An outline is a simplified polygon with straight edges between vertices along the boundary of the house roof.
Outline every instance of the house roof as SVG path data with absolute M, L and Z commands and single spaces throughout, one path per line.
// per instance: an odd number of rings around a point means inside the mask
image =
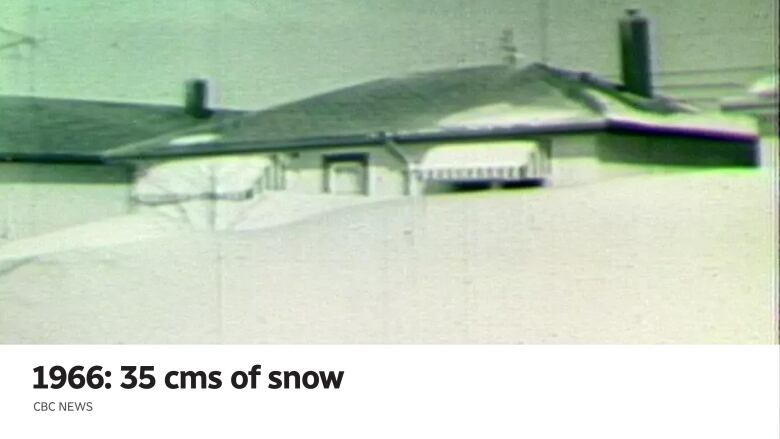
M 68 101 L 0 100 L 0 111 L 13 113 L 9 119 L 0 118 L 0 153 L 31 154 L 71 154 L 75 157 L 103 161 L 235 153 L 313 147 L 383 144 L 390 140 L 399 143 L 432 140 L 484 137 L 521 137 L 611 130 L 649 135 L 677 135 L 753 142 L 756 130 L 716 118 L 693 114 L 690 109 L 663 97 L 647 99 L 625 93 L 620 86 L 581 72 L 574 72 L 535 64 L 521 68 L 502 65 L 443 70 L 372 81 L 248 114 L 222 114 L 205 122 L 187 117 L 180 108 Z
M 753 82 L 749 88 L 742 96 L 731 97 L 721 100 L 721 108 L 725 111 L 742 111 L 758 113 L 767 112 L 777 115 L 778 97 L 778 76 L 776 73 L 761 78 Z
M 123 147 L 110 152 L 108 156 L 117 159 L 279 150 L 290 148 L 382 144 L 389 140 L 405 142 L 490 136 L 532 136 L 609 130 L 639 132 L 646 135 L 676 135 L 708 137 L 725 140 L 752 141 L 754 135 L 748 126 L 730 127 L 720 119 L 713 123 L 703 116 L 692 114 L 692 109 L 662 97 L 647 99 L 625 93 L 620 86 L 581 72 L 573 72 L 534 64 L 523 68 L 508 66 L 487 66 L 436 71 L 372 81 L 256 112 L 243 117 L 224 120 L 190 131 L 191 136 L 208 136 L 204 142 L 180 142 L 181 133 Z
M 32 97 L 2 96 L 0 100 L 0 160 L 23 160 L 28 158 L 34 160 L 97 161 L 101 154 L 113 148 L 175 131 L 190 129 L 204 124 L 203 120 L 188 116 L 180 107 L 139 104 L 130 104 Z M 225 118 L 225 112 L 217 114 L 216 121 Z

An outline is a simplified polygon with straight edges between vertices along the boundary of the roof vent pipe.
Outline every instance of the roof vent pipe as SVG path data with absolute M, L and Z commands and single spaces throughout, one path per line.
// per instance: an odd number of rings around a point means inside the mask
M 202 119 L 210 117 L 212 112 L 208 107 L 208 81 L 201 79 L 193 79 L 185 82 L 185 113 L 192 117 Z
M 652 58 L 650 36 L 650 21 L 642 15 L 638 9 L 628 9 L 626 15 L 620 20 L 619 27 L 621 55 L 622 80 L 626 91 L 641 96 L 649 98 L 653 96 L 652 71 Z

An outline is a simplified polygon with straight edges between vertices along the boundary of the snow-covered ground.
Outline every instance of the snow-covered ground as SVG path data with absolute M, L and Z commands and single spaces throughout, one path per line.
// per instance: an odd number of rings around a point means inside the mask
M 344 199 L 325 214 L 322 197 L 259 205 L 247 210 L 225 231 L 198 230 L 148 212 L 0 245 L 0 343 L 690 343 L 771 343 L 776 341 L 776 195 L 769 169 L 738 171 L 716 170 L 626 177 L 580 187 L 466 193 L 388 200 L 366 204 Z

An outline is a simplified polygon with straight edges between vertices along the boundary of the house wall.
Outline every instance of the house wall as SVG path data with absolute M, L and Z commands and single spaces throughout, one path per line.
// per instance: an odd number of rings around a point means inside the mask
M 130 196 L 134 213 L 153 211 L 197 229 L 220 230 L 229 229 L 266 209 L 266 203 L 274 209 L 273 217 L 278 221 L 289 210 L 304 211 L 325 200 L 320 200 L 305 208 L 295 208 L 295 204 L 301 202 L 301 197 L 290 196 L 287 205 L 276 194 L 287 193 L 291 195 L 322 195 L 325 191 L 325 157 L 337 155 L 365 155 L 367 159 L 366 169 L 369 193 L 372 197 L 397 196 L 403 193 L 403 168 L 381 147 L 368 146 L 349 148 L 327 148 L 280 153 L 230 154 L 209 157 L 138 161 L 134 165 L 134 179 Z M 355 200 L 344 196 L 341 201 Z M 290 212 L 290 218 L 298 217 Z
M 133 174 L 132 201 L 136 204 L 156 204 L 177 203 L 199 198 L 212 198 L 236 200 L 248 199 L 265 190 L 278 188 L 273 173 L 274 162 L 269 154 L 242 154 L 205 157 L 138 161 L 132 164 Z
M 405 191 L 404 165 L 385 148 L 378 146 L 368 146 L 364 147 L 316 149 L 284 154 L 283 158 L 285 169 L 285 189 L 295 193 L 312 194 L 320 194 L 325 192 L 326 170 L 324 164 L 325 157 L 340 155 L 365 154 L 368 160 L 367 190 L 369 195 L 380 197 L 390 197 L 403 195 Z
M 566 135 L 551 137 L 548 141 L 550 146 L 551 162 L 550 184 L 554 186 L 565 186 L 581 184 L 596 181 L 601 178 L 601 167 L 597 157 L 598 141 L 598 135 L 592 134 L 581 134 L 579 135 Z
M 130 170 L 121 166 L 57 164 L 0 163 L 0 241 L 26 237 L 53 231 L 65 227 L 72 226 L 126 213 L 129 209 Z
M 778 152 L 777 148 L 778 130 L 778 114 L 777 109 L 773 107 L 771 110 L 757 111 L 752 115 L 757 121 L 761 137 L 759 145 L 760 145 L 759 159 L 762 167 L 775 168 L 777 164 Z
M 756 118 L 759 128 L 760 134 L 765 137 L 773 136 L 778 137 L 778 113 L 776 107 L 774 109 L 762 112 L 758 112 L 754 117 Z
M 276 171 L 276 162 L 270 154 L 233 154 L 228 155 L 157 160 L 141 160 L 133 163 L 133 181 L 130 195 L 132 212 L 136 213 L 153 212 L 196 229 L 218 230 L 227 229 L 246 214 L 263 195 L 264 191 L 280 189 Z
M 528 170 L 529 174 L 526 178 L 530 180 L 541 176 L 545 178 L 549 175 L 550 169 L 548 142 L 537 139 L 510 139 L 501 138 L 497 139 L 489 139 L 462 141 L 432 142 L 398 145 L 397 150 L 414 166 L 422 165 L 431 150 L 441 147 L 449 148 L 462 146 L 467 147 L 486 147 L 486 158 L 490 159 L 489 149 L 493 146 L 500 147 L 510 147 L 517 146 L 532 152 L 525 164 Z M 453 190 L 453 185 L 448 183 L 422 182 L 412 179 L 410 187 L 410 193 L 415 194 L 449 192 Z M 500 152 L 494 159 L 503 162 Z M 461 167 L 464 163 L 456 163 L 452 167 Z
M 663 136 L 632 135 L 611 133 L 589 135 L 556 136 L 550 139 L 552 161 L 551 186 L 565 186 L 589 183 L 616 177 L 692 167 L 742 166 L 747 167 L 759 165 L 759 146 L 740 142 L 731 142 Z
M 602 163 L 618 165 L 625 164 L 688 166 L 693 167 L 726 166 L 741 166 L 750 167 L 759 165 L 759 155 L 758 144 L 685 138 L 679 137 L 605 134 L 599 137 L 597 156 Z
M 514 143 L 529 143 L 528 139 L 509 140 L 505 139 L 488 139 L 479 141 L 462 141 L 405 143 L 388 146 L 372 146 L 348 148 L 327 148 L 283 154 L 286 170 L 286 189 L 292 192 L 308 194 L 320 194 L 325 192 L 325 183 L 327 176 L 326 158 L 330 156 L 346 156 L 358 154 L 366 154 L 368 159 L 368 194 L 375 197 L 393 197 L 411 194 L 420 194 L 425 192 L 423 183 L 415 180 L 408 181 L 407 165 L 416 166 L 421 164 L 424 158 L 432 149 L 442 147 L 451 147 L 461 143 L 465 146 L 483 146 L 487 148 L 500 143 L 504 146 Z M 542 151 L 543 147 L 537 145 L 538 169 L 533 170 L 544 175 L 549 165 L 547 151 Z

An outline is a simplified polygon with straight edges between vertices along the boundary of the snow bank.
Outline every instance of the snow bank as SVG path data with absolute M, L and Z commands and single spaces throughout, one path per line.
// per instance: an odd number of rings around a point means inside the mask
M 404 199 L 345 208 L 281 227 L 213 233 L 180 233 L 141 241 L 39 256 L 14 262 L 0 276 L 0 341 L 19 343 L 512 343 L 774 343 L 776 339 L 776 205 L 771 174 L 767 170 L 715 171 L 624 178 L 581 187 L 524 191 L 507 191 Z M 259 210 L 253 220 L 260 221 L 267 212 Z
M 506 102 L 478 107 L 450 115 L 439 122 L 438 127 L 445 129 L 485 129 L 522 126 L 541 126 L 583 121 L 590 121 L 594 119 L 594 115 L 578 107 L 553 109 L 554 108 L 532 105 L 516 105 Z
M 246 157 L 242 156 L 220 157 L 178 160 L 139 165 L 131 195 L 138 211 L 154 211 L 184 222 L 196 228 L 220 230 L 229 227 L 244 211 L 254 205 L 253 201 L 262 199 L 262 194 L 268 183 L 267 178 L 271 164 L 268 158 L 261 156 Z
M 262 157 L 225 156 L 224 157 L 189 159 L 155 163 L 147 165 L 139 165 L 132 193 L 134 200 L 147 204 L 158 204 L 173 203 L 197 199 L 231 199 L 238 200 L 250 198 L 256 192 L 262 191 L 264 174 L 270 165 L 269 159 Z

